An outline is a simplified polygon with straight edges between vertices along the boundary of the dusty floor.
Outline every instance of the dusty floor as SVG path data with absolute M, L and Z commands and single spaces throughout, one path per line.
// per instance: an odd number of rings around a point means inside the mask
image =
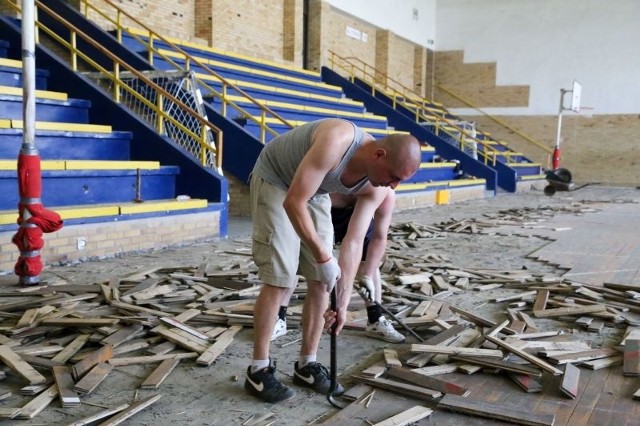
M 163 394 L 160 401 L 131 418 L 124 424 L 137 425 L 242 425 L 266 413 L 273 412 L 276 425 L 306 425 L 334 411 L 323 396 L 299 389 L 295 398 L 280 404 L 266 404 L 246 395 L 243 389 L 244 372 L 251 358 L 252 329 L 248 328 L 238 334 L 230 347 L 209 367 L 201 367 L 192 362 L 182 362 L 157 391 L 137 391 L 138 386 L 155 366 L 132 366 L 116 368 L 94 393 L 82 399 L 83 405 L 79 408 L 59 408 L 57 401 L 31 421 L 5 421 L 1 424 L 49 425 L 72 424 L 76 420 L 101 410 L 102 406 L 113 406 L 155 393 Z M 107 280 L 110 276 L 124 275 L 154 267 L 197 265 L 206 260 L 211 265 L 232 255 L 227 252 L 249 247 L 249 227 L 246 219 L 231 220 L 230 239 L 178 248 L 128 255 L 116 258 L 48 268 L 43 277 L 59 277 L 72 283 L 87 284 Z M 553 198 L 536 191 L 519 195 L 501 194 L 494 198 L 470 201 L 452 205 L 432 207 L 396 213 L 394 223 L 413 222 L 428 225 L 451 219 L 480 218 L 485 214 L 511 208 L 557 206 L 567 206 L 576 201 L 585 200 L 593 203 L 596 209 L 605 209 L 613 201 L 640 201 L 640 191 L 636 189 L 593 186 L 569 193 L 557 193 Z M 563 274 L 561 270 L 525 257 L 547 244 L 549 240 L 534 236 L 449 234 L 443 239 L 430 240 L 427 251 L 445 256 L 454 264 L 462 267 L 506 270 L 521 269 L 550 274 Z M 402 350 L 404 345 L 394 345 L 364 337 L 361 332 L 347 330 L 340 336 L 338 345 L 339 369 L 345 384 L 350 384 L 346 373 L 356 371 L 370 364 L 375 353 L 386 347 Z M 280 377 L 287 383 L 291 382 L 292 367 L 297 356 L 298 344 L 284 345 L 300 338 L 299 330 L 293 330 L 272 344 L 272 357 L 277 360 Z M 474 309 L 489 317 L 493 316 L 492 305 L 484 303 L 504 290 L 494 290 L 481 293 L 463 294 L 454 301 L 458 306 Z M 429 419 L 422 420 L 419 424 L 491 424 L 495 422 L 458 415 L 436 410 Z M 597 342 L 620 338 L 620 330 L 607 328 L 602 333 L 588 337 Z M 321 362 L 329 365 L 329 338 L 324 336 L 318 356 Z M 10 376 L 0 383 L 0 390 L 17 390 L 18 381 Z M 366 425 L 364 418 L 341 424 Z M 407 399 L 397 396 L 398 406 L 406 404 Z M 561 221 L 562 214 L 558 214 L 548 222 Z M 20 406 L 14 399 L 10 406 Z M 373 423 L 384 419 L 370 419 Z

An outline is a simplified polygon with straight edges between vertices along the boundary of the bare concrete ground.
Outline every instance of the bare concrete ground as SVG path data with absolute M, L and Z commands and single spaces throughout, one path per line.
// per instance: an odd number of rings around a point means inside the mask
M 209 367 L 201 367 L 190 361 L 183 361 L 157 391 L 138 390 L 139 385 L 156 365 L 117 367 L 93 394 L 82 398 L 83 405 L 78 408 L 60 408 L 58 400 L 31 421 L 6 421 L 1 424 L 67 424 L 101 410 L 102 405 L 111 407 L 156 393 L 163 395 L 159 402 L 137 414 L 125 423 L 132 425 L 241 425 L 266 413 L 274 413 L 275 424 L 306 425 L 334 411 L 323 396 L 298 388 L 295 398 L 280 404 L 267 404 L 247 395 L 243 389 L 244 374 L 251 358 L 252 329 L 248 328 L 239 333 L 229 348 Z M 196 266 L 204 261 L 212 265 L 229 259 L 228 251 L 250 247 L 249 224 L 241 219 L 231 224 L 232 237 L 226 240 L 152 252 L 128 254 L 121 257 L 48 268 L 43 278 L 61 278 L 72 283 L 87 284 L 107 280 L 110 276 L 126 275 L 158 266 Z M 625 200 L 640 201 L 640 191 L 635 189 L 592 186 L 571 193 L 563 192 L 549 198 L 540 192 L 520 194 L 501 194 L 493 198 L 463 202 L 455 205 L 438 206 L 396 213 L 394 223 L 414 222 L 427 225 L 451 219 L 481 218 L 483 214 L 524 207 L 567 206 L 576 201 L 587 200 L 599 209 L 606 209 L 609 202 Z M 526 268 L 531 271 L 552 274 L 563 273 L 550 266 L 525 257 L 549 242 L 546 238 L 516 236 L 456 234 L 448 233 L 445 239 L 428 241 L 422 250 L 446 256 L 453 264 L 462 267 L 507 270 Z M 406 345 L 394 345 L 364 337 L 361 332 L 346 330 L 340 335 L 338 346 L 339 369 L 345 383 L 349 383 L 346 373 L 356 371 L 371 364 L 374 354 L 389 346 L 402 352 Z M 292 330 L 272 344 L 272 357 L 277 361 L 279 377 L 290 385 L 293 365 L 297 358 L 299 330 Z M 477 309 L 482 315 L 498 317 L 494 305 L 485 302 L 508 290 L 467 293 L 450 300 L 462 307 Z M 419 424 L 493 424 L 493 422 L 436 411 L 429 419 L 422 420 Z M 329 338 L 323 336 L 318 356 L 320 361 L 329 366 Z M 620 330 L 606 329 L 602 334 L 590 336 L 596 342 L 619 338 Z M 0 386 L 0 390 L 16 391 L 23 384 L 10 375 Z M 29 401 L 28 397 L 14 396 L 9 406 L 18 406 Z M 352 423 L 364 425 L 364 420 L 360 419 Z

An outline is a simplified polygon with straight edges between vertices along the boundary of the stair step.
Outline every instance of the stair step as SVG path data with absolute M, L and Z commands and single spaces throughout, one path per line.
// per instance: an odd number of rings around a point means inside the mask
M 41 160 L 41 170 L 134 170 L 138 169 L 149 170 L 160 170 L 160 162 L 156 161 L 113 161 L 91 160 Z M 0 170 L 7 171 L 17 170 L 17 160 L 0 160 Z
M 59 206 L 85 204 L 97 204 L 127 202 L 136 198 L 136 192 L 139 184 L 142 200 L 166 199 L 174 197 L 176 193 L 175 181 L 180 169 L 176 166 L 162 166 L 156 169 L 150 169 L 138 170 L 134 168 L 126 169 L 119 168 L 113 169 L 108 168 L 98 169 L 64 169 L 42 170 L 42 199 L 45 204 Z M 0 170 L 0 192 L 3 196 L 0 200 L 0 209 L 7 209 L 17 205 L 19 198 L 17 174 L 15 170 Z M 125 167 L 121 165 L 116 167 Z
M 510 162 L 512 163 L 506 163 L 506 165 L 512 168 L 516 168 L 535 167 L 541 167 L 541 164 L 539 163 L 525 162 L 516 163 Z
M 536 174 L 532 175 L 518 176 L 518 179 L 523 181 L 528 180 L 545 180 L 546 178 L 546 174 Z
M 282 109 L 305 112 L 317 113 L 334 116 L 342 115 L 343 116 L 382 121 L 387 121 L 386 117 L 380 116 L 366 112 L 356 112 L 313 106 L 303 103 L 297 103 L 276 101 L 263 99 L 255 99 L 258 103 L 278 112 Z M 247 98 L 238 96 L 228 96 L 228 99 L 238 104 L 242 104 L 243 108 L 247 106 L 251 107 L 253 105 Z
M 194 49 L 201 52 L 226 57 L 224 58 L 235 59 L 240 62 L 266 66 L 270 68 L 280 69 L 285 72 L 292 72 L 296 74 L 314 76 L 319 77 L 319 72 L 308 70 L 290 65 L 283 64 L 272 61 L 261 59 L 238 53 L 226 51 L 201 44 L 191 42 L 176 38 L 163 36 L 168 41 L 178 46 L 189 48 L 184 50 Z M 134 34 L 139 36 L 144 39 L 148 39 L 149 33 L 150 32 L 135 28 L 126 28 L 123 36 L 128 37 L 132 37 L 128 34 Z M 165 44 L 156 38 L 153 39 L 156 46 Z
M 45 99 L 63 101 L 67 101 L 68 97 L 67 93 L 44 90 L 36 90 L 35 93 L 37 99 Z M 16 96 L 23 97 L 23 88 L 19 87 L 6 86 L 2 85 L 0 87 L 0 95 Z
M 21 60 L 17 60 L 5 58 L 0 58 L 0 66 L 3 66 L 13 68 L 18 68 L 21 70 L 23 65 Z
M 465 186 L 486 185 L 486 179 L 458 179 L 456 180 L 440 181 L 416 183 L 401 183 L 396 189 L 397 192 L 420 191 L 431 189 L 461 187 Z
M 70 206 L 46 207 L 59 213 L 63 220 L 84 219 L 103 217 L 168 212 L 208 208 L 208 202 L 204 199 L 193 199 L 183 200 L 169 199 L 167 200 L 154 200 L 138 203 L 132 202 L 124 203 L 81 205 Z M 17 210 L 0 210 L 0 226 L 16 224 L 17 216 Z
M 107 125 L 83 124 L 77 123 L 55 122 L 35 121 L 35 130 L 51 130 L 75 132 L 109 133 L 112 132 L 112 127 Z M 16 129 L 23 129 L 24 127 L 23 120 L 11 119 L 0 119 L 0 129 L 7 129 L 11 128 Z
M 132 136 L 131 132 L 116 131 L 109 133 L 96 133 L 40 130 L 36 130 L 36 147 L 42 159 L 49 160 L 121 160 L 128 160 Z M 16 159 L 23 139 L 23 129 L 0 129 L 0 159 Z
M 257 69 L 247 66 L 231 64 L 223 61 L 208 59 L 191 53 L 192 57 L 220 74 L 231 74 L 253 76 L 258 76 L 263 79 L 273 79 L 317 87 L 328 88 L 332 90 L 341 91 L 341 88 L 328 85 L 320 80 L 316 75 L 314 79 L 295 77 L 276 72 Z M 164 55 L 165 57 L 176 58 L 176 62 L 184 62 L 184 55 L 178 52 L 174 52 L 170 50 L 163 49 L 159 49 L 160 55 Z M 201 68 L 192 62 L 190 66 L 192 70 Z

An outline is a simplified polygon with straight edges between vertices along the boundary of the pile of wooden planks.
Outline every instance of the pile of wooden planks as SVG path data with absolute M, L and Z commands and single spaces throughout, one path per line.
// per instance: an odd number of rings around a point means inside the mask
M 210 366 L 226 349 L 243 326 L 227 324 L 233 316 L 224 312 L 224 308 L 244 302 L 244 298 L 255 298 L 259 289 L 255 282 L 254 268 L 247 267 L 248 261 L 225 270 L 207 271 L 207 265 L 179 268 L 155 268 L 89 285 L 71 285 L 62 281 L 34 287 L 20 287 L 5 280 L 0 289 L 0 316 L 3 320 L 0 326 L 0 361 L 24 382 L 25 386 L 19 393 L 37 395 L 24 406 L 0 409 L 0 418 L 31 419 L 57 399 L 65 409 L 81 406 L 83 396 L 91 394 L 118 366 L 156 363 L 157 367 L 139 385 L 140 389 L 156 390 L 183 359 L 201 366 Z M 109 418 L 107 424 L 115 424 L 131 416 L 159 400 L 162 394 L 154 394 L 141 400 L 107 409 L 79 423 Z
M 519 407 L 509 407 L 469 397 L 469 390 L 439 375 L 453 372 L 501 374 L 528 393 L 543 391 L 543 386 L 555 386 L 567 398 L 576 399 L 580 397 L 580 372 L 582 368 L 596 370 L 623 364 L 622 373 L 627 376 L 640 376 L 640 290 L 637 286 L 606 283 L 601 286 L 583 284 L 554 275 L 536 273 L 528 270 L 500 270 L 461 268 L 448 261 L 446 257 L 428 252 L 420 239 L 419 226 L 397 227 L 396 238 L 401 228 L 411 235 L 410 244 L 390 244 L 382 267 L 385 304 L 407 325 L 427 339 L 423 344 L 412 344 L 403 352 L 384 350 L 381 361 L 351 376 L 356 382 L 430 402 L 430 406 L 518 424 L 553 425 L 555 420 L 553 413 L 526 413 Z M 533 220 L 542 220 L 560 209 L 551 209 L 541 212 L 534 209 L 509 213 L 511 217 L 492 217 L 487 221 L 454 221 L 428 228 L 430 232 L 476 232 L 479 228 L 507 224 L 532 225 Z M 493 307 L 491 315 L 483 315 L 478 308 L 486 304 L 458 303 L 485 292 L 498 293 L 495 297 L 482 297 Z M 604 347 L 595 343 L 599 339 L 584 339 L 584 333 L 622 336 L 615 344 Z M 579 214 L 593 210 L 583 205 L 576 205 L 562 212 Z M 544 375 L 557 376 L 557 380 L 542 380 Z M 632 397 L 638 399 L 639 389 Z

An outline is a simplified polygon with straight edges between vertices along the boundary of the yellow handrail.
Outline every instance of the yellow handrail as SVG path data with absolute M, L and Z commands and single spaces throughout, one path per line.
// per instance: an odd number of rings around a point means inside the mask
M 487 113 L 466 99 L 463 98 L 449 89 L 440 84 L 437 84 L 437 87 L 449 95 L 462 102 L 466 105 L 476 110 L 495 122 L 515 133 L 532 144 L 543 150 L 549 154 L 553 153 L 553 149 L 535 140 L 501 120 Z
M 463 150 L 474 144 L 483 146 L 483 150 L 479 151 L 480 155 L 484 158 L 484 163 L 495 165 L 499 156 L 503 156 L 507 162 L 511 162 L 512 156 L 518 154 L 511 151 L 500 151 L 484 141 L 476 138 L 465 130 L 458 128 L 456 123 L 443 116 L 431 115 L 426 115 L 428 102 L 420 95 L 361 60 L 353 57 L 343 57 L 330 50 L 330 56 L 329 61 L 332 67 L 339 67 L 348 73 L 350 79 L 353 83 L 356 76 L 355 71 L 360 71 L 363 80 L 369 84 L 373 95 L 378 91 L 391 98 L 394 110 L 399 105 L 409 109 L 415 111 L 415 119 L 417 123 L 425 122 L 432 123 L 435 127 L 436 134 L 445 133 L 459 144 L 459 149 Z M 396 89 L 388 84 L 389 80 L 401 88 L 401 90 Z M 385 84 L 378 83 L 382 78 Z M 361 64 L 354 64 L 352 60 Z
M 261 142 L 265 144 L 267 131 L 274 136 L 279 134 L 267 125 L 264 119 L 257 119 L 227 96 L 229 89 L 233 89 L 248 101 L 260 109 L 261 117 L 271 116 L 289 128 L 295 127 L 281 116 L 255 99 L 233 83 L 226 79 L 210 67 L 152 29 L 119 7 L 108 0 L 99 0 L 104 4 L 111 6 L 117 12 L 115 20 L 87 0 L 80 0 L 84 7 L 84 16 L 89 18 L 89 10 L 93 11 L 111 23 L 116 27 L 116 34 L 118 42 L 122 43 L 122 37 L 123 31 L 146 47 L 148 52 L 148 60 L 151 65 L 154 61 L 154 54 L 159 56 L 179 70 L 188 71 L 191 63 L 195 64 L 207 74 L 222 83 L 222 93 L 217 91 L 196 75 L 197 82 L 213 96 L 221 100 L 223 116 L 227 117 L 227 105 L 231 106 L 245 118 L 259 125 L 261 130 Z M 154 46 L 154 40 L 159 40 L 165 43 L 182 56 L 185 63 L 184 67 L 162 52 Z M 147 40 L 145 40 L 122 25 L 122 15 L 144 29 L 148 34 Z
M 71 42 L 67 42 L 55 32 L 38 21 L 36 24 L 38 28 L 46 33 L 54 40 L 69 51 L 74 71 L 78 71 L 77 64 L 78 57 L 113 83 L 114 91 L 114 101 L 119 102 L 122 89 L 127 92 L 136 99 L 190 137 L 199 144 L 202 151 L 210 152 L 216 159 L 216 167 L 220 170 L 222 166 L 222 154 L 223 134 L 221 130 L 204 118 L 200 114 L 184 104 L 144 75 L 104 48 L 69 22 L 41 3 L 36 1 L 36 7 L 43 10 L 69 31 Z M 161 104 L 157 105 L 150 101 L 130 87 L 120 79 L 120 68 L 124 68 L 154 90 L 157 98 L 163 97 L 168 99 L 180 107 L 182 111 L 201 124 L 202 130 L 200 135 L 195 134 L 181 123 L 165 112 Z M 78 37 L 91 46 L 99 51 L 113 62 L 113 71 L 109 71 L 94 61 L 87 55 L 77 48 L 76 41 Z M 206 137 L 207 129 L 211 130 L 216 135 L 215 148 L 210 145 Z M 16 11 L 20 12 L 20 6 L 9 3 Z M 161 134 L 162 126 L 158 126 L 156 130 Z M 206 167 L 206 163 L 201 163 Z

